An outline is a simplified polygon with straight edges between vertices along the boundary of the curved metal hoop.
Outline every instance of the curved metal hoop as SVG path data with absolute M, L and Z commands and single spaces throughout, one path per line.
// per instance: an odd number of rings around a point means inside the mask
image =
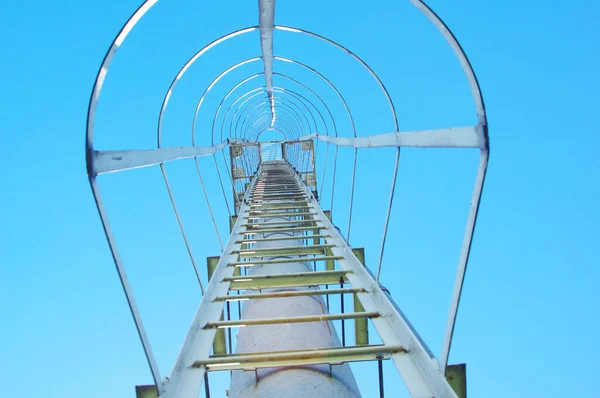
M 215 86 L 218 81 L 234 70 L 248 63 L 256 61 L 260 59 L 260 57 L 256 57 L 241 61 L 235 64 L 217 76 L 209 85 L 200 98 L 194 114 L 192 126 L 192 144 L 195 145 L 195 131 L 196 121 L 202 104 L 209 91 Z M 309 70 L 325 81 L 336 93 L 342 102 L 350 119 L 354 137 L 356 137 L 356 130 L 353 118 L 350 110 L 342 94 L 331 81 L 316 69 L 305 64 L 288 58 L 278 57 L 274 57 L 274 59 L 294 64 Z M 162 108 L 159 119 L 162 120 L 162 115 L 164 112 L 165 108 Z M 253 92 L 259 90 L 259 88 L 250 91 Z M 223 99 L 218 108 L 219 110 L 223 101 Z M 214 144 L 214 135 L 211 140 Z M 396 119 L 394 113 L 394 119 L 397 124 Z M 246 82 L 250 79 L 243 81 Z M 229 93 L 225 96 L 228 97 Z M 186 63 L 187 66 L 190 63 Z
M 155 358 L 138 308 L 122 261 L 116 245 L 116 240 L 111 229 L 96 180 L 96 173 L 93 167 L 94 148 L 93 144 L 94 126 L 97 105 L 107 72 L 116 52 L 133 28 L 158 0 L 147 0 L 134 12 L 114 39 L 102 62 L 93 87 L 88 109 L 86 128 L 86 142 L 85 146 L 87 171 L 90 184 L 96 204 L 111 251 L 116 268 L 142 344 L 151 372 L 154 381 L 160 395 L 164 390 L 159 369 Z
M 398 129 L 398 123 L 393 102 L 383 83 L 378 76 L 367 63 L 347 48 L 336 42 L 327 38 L 312 32 L 291 27 L 275 25 L 275 29 L 291 32 L 306 34 L 331 44 L 347 53 L 360 63 L 374 78 L 382 90 L 389 104 L 394 122 L 396 132 Z M 167 105 L 169 99 L 176 83 L 195 61 L 196 61 L 211 48 L 224 41 L 236 36 L 256 30 L 258 26 L 254 26 L 230 33 L 216 40 L 203 48 L 185 63 L 176 76 L 165 96 L 159 117 L 159 129 L 158 138 L 160 147 L 160 142 L 162 122 L 162 117 Z M 300 65 L 307 66 L 295 61 L 280 57 L 273 58 Z M 356 134 L 354 124 L 352 121 L 354 137 Z M 227 71 L 216 80 L 227 74 Z M 208 92 L 212 87 L 212 83 L 207 90 Z M 194 120 L 196 120 L 198 110 L 196 112 Z M 192 133 L 192 139 L 194 139 L 194 133 Z M 328 79 L 327 82 L 332 85 Z M 324 76 L 319 73 L 322 78 Z
M 247 82 L 264 74 L 264 72 L 260 72 L 242 80 L 231 89 L 227 93 L 220 102 L 214 115 L 211 129 L 212 145 L 214 145 L 214 141 L 215 125 L 224 103 L 231 95 L 237 89 Z M 317 98 L 327 111 L 331 119 L 336 138 L 337 136 L 337 130 L 334 118 L 329 108 L 320 96 L 309 87 L 290 77 L 284 74 L 274 72 L 274 75 L 283 77 L 299 85 L 308 91 Z M 326 122 L 318 108 L 309 100 L 300 94 L 284 88 L 282 87 L 277 87 L 284 91 L 293 93 L 301 98 L 300 102 L 306 102 L 312 106 L 320 117 L 325 129 L 325 135 L 329 135 L 329 130 Z M 222 123 L 221 132 L 221 142 L 223 139 L 223 125 Z M 260 87 L 246 93 L 260 90 Z M 227 116 L 228 112 L 223 119 L 223 124 Z M 245 94 L 238 98 L 238 100 L 245 96 Z M 263 90 L 267 88 L 262 85 Z M 232 106 L 238 101 L 236 100 Z M 229 112 L 231 105 L 228 109 Z
M 378 83 L 388 102 L 394 122 L 394 126 L 397 132 L 399 129 L 397 116 L 393 102 L 385 86 L 379 77 L 369 65 L 350 50 L 337 42 L 315 33 L 306 30 L 285 26 L 275 25 L 275 29 L 285 31 L 305 34 L 316 38 L 331 44 L 347 53 L 364 67 Z M 276 59 L 279 57 L 273 57 Z
M 487 143 L 487 119 L 484 102 L 479 83 L 473 68 L 461 45 L 448 27 L 438 15 L 427 5 L 421 0 L 408 0 L 414 5 L 428 18 L 448 42 L 460 63 L 463 70 L 467 77 L 475 103 L 479 124 L 483 127 Z
M 162 125 L 163 118 L 171 96 L 178 82 L 192 65 L 203 55 L 215 46 L 239 35 L 251 32 L 257 30 L 259 26 L 252 26 L 229 33 L 215 40 L 204 47 L 191 57 L 180 69 L 175 77 L 172 81 L 164 97 L 159 114 L 158 125 L 158 146 L 161 147 Z

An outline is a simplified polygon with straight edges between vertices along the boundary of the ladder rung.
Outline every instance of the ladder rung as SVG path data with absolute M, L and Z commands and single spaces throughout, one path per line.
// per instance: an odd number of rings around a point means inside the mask
M 377 312 L 351 312 L 353 313 L 329 314 L 324 314 L 289 317 L 266 318 L 258 319 L 249 319 L 222 321 L 207 322 L 204 329 L 227 328 L 266 325 L 281 324 L 296 323 L 319 322 L 341 320 L 367 318 L 373 318 L 381 315 Z
M 279 187 L 277 187 L 262 185 L 257 185 L 252 189 L 257 190 L 266 190 L 279 191 L 298 190 L 298 191 L 302 190 L 298 184 L 295 184 L 291 185 Z
M 308 195 L 288 196 L 279 195 L 275 196 L 250 196 L 248 199 L 254 204 L 259 204 L 263 203 L 268 204 L 272 204 L 271 200 L 272 201 L 291 201 L 296 202 L 308 199 Z M 278 203 L 283 203 L 290 204 L 290 202 L 275 202 Z
M 390 354 L 407 353 L 406 349 L 401 346 L 394 346 L 374 345 L 372 346 L 364 346 L 321 348 L 302 350 L 295 350 L 275 352 L 261 352 L 230 355 L 214 355 L 207 359 L 195 361 L 191 367 L 207 367 L 207 371 L 254 370 L 258 368 L 328 364 L 334 365 L 351 362 L 389 359 Z
M 245 211 L 254 212 L 269 210 L 273 212 L 275 211 L 288 210 L 295 210 L 293 209 L 302 210 L 313 209 L 313 206 L 307 202 L 297 202 L 298 204 L 294 202 L 282 202 L 277 204 L 280 206 L 269 206 L 258 204 L 249 205 L 254 207 Z M 260 213 L 263 214 L 268 214 L 266 213 Z
M 276 188 L 272 187 L 256 186 L 253 190 L 253 192 L 274 192 L 281 193 L 300 192 L 305 192 L 298 186 L 286 187 Z
M 251 196 L 259 196 L 263 197 L 282 196 L 288 197 L 301 196 L 305 196 L 306 194 L 302 191 L 293 192 L 289 191 L 285 191 L 261 192 L 252 191 Z
M 295 181 L 290 183 L 278 184 L 272 184 L 262 183 L 258 181 L 255 187 L 255 189 L 300 189 L 298 183 Z
M 234 243 L 238 244 L 242 244 L 273 241 L 292 240 L 298 240 L 311 239 L 324 238 L 322 239 L 330 238 L 330 235 L 320 234 L 314 235 L 300 235 L 280 237 L 273 237 L 263 238 L 251 239 L 239 240 Z
M 318 215 L 318 213 L 314 212 L 282 212 L 276 213 L 265 213 L 270 217 L 275 217 L 279 216 L 286 217 L 300 217 Z M 260 212 L 259 214 L 248 216 L 242 217 L 245 219 L 257 219 L 266 218 L 264 217 L 260 217 Z
M 276 190 L 282 190 L 293 189 L 300 190 L 302 189 L 297 182 L 293 181 L 295 182 L 276 184 L 259 184 L 258 182 L 254 189 Z
M 241 224 L 241 226 L 249 227 L 253 228 L 257 228 L 261 226 L 270 227 L 268 226 L 280 225 L 301 224 L 307 224 L 319 222 L 321 221 L 317 219 L 318 220 L 291 220 L 279 222 L 261 222 L 253 223 Z
M 276 211 L 280 211 L 283 209 L 298 209 L 307 210 L 307 207 L 313 208 L 309 201 L 296 201 L 292 202 L 264 203 L 250 203 L 249 206 L 255 207 L 244 210 L 250 212 L 255 212 L 269 210 Z M 266 206 L 270 204 L 272 206 Z
M 254 299 L 261 299 L 282 298 L 293 297 L 316 296 L 326 295 L 343 294 L 363 293 L 365 290 L 361 288 L 339 288 L 337 289 L 322 289 L 300 290 L 288 290 L 275 292 L 261 293 L 255 293 L 236 295 L 217 296 L 213 301 L 242 301 Z
M 258 228 L 241 232 L 239 233 L 242 235 L 249 235 L 253 234 L 253 235 L 261 233 L 268 233 L 287 232 L 308 231 L 312 231 L 318 229 L 324 229 L 327 227 L 316 225 L 312 226 L 302 227 L 292 227 L 270 228 L 263 228 L 265 229 Z M 312 237 L 308 235 L 305 237 L 309 238 Z
M 254 188 L 252 192 L 255 193 L 304 193 L 305 191 L 299 187 L 297 186 L 286 186 L 284 187 L 258 187 Z
M 237 254 L 244 258 L 255 257 L 290 255 L 317 254 L 323 254 L 323 249 L 333 247 L 336 245 L 330 244 L 322 244 L 320 245 L 294 246 L 266 248 L 258 248 L 234 250 L 232 253 Z
M 275 182 L 279 182 L 283 181 L 292 183 L 296 183 L 296 181 L 293 177 L 293 175 L 289 173 L 276 175 L 271 174 L 270 176 L 268 173 L 264 175 L 261 174 L 259 177 L 258 182 L 271 184 Z
M 304 198 L 308 195 L 302 192 L 289 192 L 291 193 L 285 192 L 252 192 L 249 196 L 250 200 L 272 200 L 275 198 L 291 199 L 294 198 Z
M 283 210 L 300 210 L 304 211 L 315 208 L 312 206 L 303 206 L 299 207 L 295 206 L 286 207 L 282 206 L 280 207 L 276 207 L 269 209 L 250 209 L 244 210 L 249 213 L 249 216 L 257 216 L 262 215 L 269 216 L 274 213 L 280 212 Z M 294 211 L 289 213 L 295 213 Z
M 296 273 L 262 275 L 248 276 L 235 276 L 223 278 L 222 282 L 231 282 L 229 290 L 252 290 L 268 288 L 283 287 L 315 286 L 320 285 L 337 284 L 345 280 L 345 276 L 352 272 L 347 270 L 334 270 L 330 271 L 319 271 Z
M 309 257 L 289 258 L 268 260 L 264 260 L 244 262 L 233 262 L 228 264 L 228 266 L 243 267 L 249 267 L 263 265 L 277 264 L 294 263 L 298 263 L 318 261 L 339 260 L 345 258 L 342 256 L 320 256 L 318 257 Z
M 257 180 L 256 186 L 261 187 L 271 187 L 275 186 L 282 185 L 288 186 L 287 185 L 297 186 L 298 184 L 295 179 L 289 179 L 285 181 L 287 182 L 281 183 L 277 183 L 274 181 L 270 181 L 260 180 L 261 179 Z
M 281 193 L 298 192 L 304 192 L 304 190 L 300 188 L 300 187 L 296 185 L 296 186 L 281 187 L 277 188 L 273 187 L 257 186 L 253 189 L 253 192 L 277 192 Z
M 298 200 L 300 201 L 284 202 L 286 201 L 279 202 L 257 203 L 252 203 L 248 206 L 253 207 L 259 207 L 263 209 L 277 209 L 281 207 L 299 208 L 303 207 L 307 207 L 311 202 L 308 200 Z M 292 205 L 295 207 L 290 207 Z

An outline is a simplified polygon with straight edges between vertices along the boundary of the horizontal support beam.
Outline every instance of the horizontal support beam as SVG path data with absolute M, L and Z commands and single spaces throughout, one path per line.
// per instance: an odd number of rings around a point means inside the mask
M 298 323 L 319 322 L 364 318 L 373 318 L 381 316 L 378 312 L 360 312 L 358 313 L 326 314 L 313 315 L 290 317 L 264 318 L 265 319 L 251 319 L 233 320 L 225 321 L 207 322 L 204 328 L 208 329 L 213 328 L 228 328 L 265 325 Z
M 275 209 L 289 209 L 304 208 L 309 207 L 309 200 L 300 200 L 296 201 L 285 201 L 277 202 L 255 203 L 251 203 L 246 210 L 251 212 L 256 210 Z
M 315 235 L 299 235 L 279 237 L 271 237 L 265 238 L 249 239 L 239 240 L 234 243 L 239 244 L 244 244 L 262 242 L 276 241 L 291 240 L 314 239 L 318 239 L 322 238 L 324 239 L 332 237 L 327 234 L 317 234 Z
M 267 207 L 267 204 L 250 204 L 245 210 L 245 212 L 252 213 L 259 213 L 257 214 L 250 214 L 253 216 L 263 214 L 268 215 L 274 213 L 285 211 L 292 215 L 303 212 L 314 210 L 309 204 L 308 201 L 298 201 L 294 202 L 284 202 L 273 204 L 275 206 Z
M 243 258 L 260 257 L 271 256 L 292 255 L 323 254 L 324 249 L 335 246 L 332 244 L 324 244 L 322 245 L 294 246 L 266 248 L 260 248 L 242 249 L 234 251 L 231 253 L 238 254 Z
M 230 277 L 223 278 L 223 282 L 230 282 L 230 290 L 247 290 L 268 288 L 281 287 L 315 286 L 320 285 L 335 284 L 346 281 L 346 276 L 349 272 L 345 270 L 335 270 L 333 271 L 323 271 L 296 273 L 262 275 Z
M 93 170 L 96 175 L 106 173 L 138 168 L 145 167 L 170 161 L 180 159 L 212 155 L 221 150 L 228 145 L 226 141 L 222 143 L 208 147 L 193 146 L 187 147 L 167 147 L 154 149 L 140 150 L 122 150 L 100 151 L 94 151 L 93 162 Z
M 278 226 L 276 227 L 285 226 L 302 226 L 307 224 L 312 225 L 321 221 L 316 219 L 312 220 L 308 220 L 291 220 L 283 222 L 262 222 L 243 224 L 241 225 L 249 229 L 253 228 L 258 229 L 261 227 L 269 227 Z
M 248 267 L 265 265 L 276 264 L 298 263 L 318 261 L 339 260 L 344 258 L 340 256 L 320 256 L 318 257 L 309 257 L 289 258 L 269 260 L 265 260 L 242 262 L 233 262 L 228 264 L 228 266 L 243 267 Z
M 260 217 L 259 214 L 251 216 L 245 216 L 244 219 L 253 220 L 258 220 L 264 218 L 279 217 L 277 216 L 286 217 L 298 217 L 313 216 L 317 214 L 318 213 L 312 212 L 278 212 L 280 213 L 274 212 L 276 213 L 267 213 L 267 217 Z
M 407 352 L 403 346 L 390 346 L 378 345 L 376 346 L 323 348 L 280 352 L 267 352 L 212 356 L 206 360 L 193 362 L 192 367 L 206 367 L 210 371 L 251 370 L 262 368 L 327 364 L 335 365 L 349 362 L 388 359 L 390 354 Z
M 278 188 L 279 189 L 273 188 L 274 189 L 268 188 L 264 189 L 260 188 L 256 188 L 252 193 L 252 196 L 260 195 L 264 195 L 268 196 L 271 195 L 298 194 L 304 193 L 301 189 L 297 188 L 286 188 L 282 189 Z
M 301 140 L 308 140 L 316 138 L 321 141 L 328 142 L 340 146 L 347 146 L 357 148 L 396 147 L 418 147 L 441 148 L 479 148 L 486 145 L 483 138 L 483 128 L 476 126 L 460 127 L 451 128 L 389 133 L 363 137 L 339 137 L 323 135 L 316 133 L 301 138 Z
M 315 226 L 297 227 L 291 227 L 269 228 L 258 228 L 251 230 L 247 230 L 239 233 L 242 235 L 254 235 L 264 233 L 279 233 L 294 232 L 307 231 L 320 230 L 325 228 L 321 225 L 313 225 Z M 307 235 L 306 238 L 311 238 L 312 236 Z M 302 239 L 302 237 L 299 238 Z
M 338 289 L 322 289 L 300 290 L 289 290 L 265 293 L 255 293 L 236 295 L 217 296 L 214 300 L 217 301 L 243 301 L 255 299 L 265 299 L 286 298 L 293 297 L 316 296 L 342 294 L 347 294 L 362 293 L 366 290 L 358 288 L 340 288 Z
M 302 206 L 286 206 L 255 208 L 247 208 L 246 211 L 251 216 L 262 216 L 262 218 L 269 218 L 272 214 L 277 213 L 283 211 L 290 211 L 289 213 L 293 216 L 295 212 L 289 210 L 298 210 L 298 214 L 302 212 L 300 210 L 304 211 L 314 209 L 306 203 L 302 203 Z
M 256 188 L 257 189 L 263 188 L 270 189 L 282 189 L 280 188 L 286 189 L 289 187 L 297 188 L 298 186 L 297 182 L 293 181 L 286 184 L 287 183 L 280 183 L 276 184 L 268 183 L 257 183 Z
M 260 198 L 269 198 L 275 196 L 283 196 L 287 197 L 302 196 L 306 196 L 303 191 L 299 190 L 291 191 L 292 190 L 278 191 L 267 191 L 255 190 L 251 193 L 250 198 L 262 197 Z
M 268 195 L 256 194 L 258 195 L 253 195 L 249 197 L 249 201 L 250 200 L 256 203 L 261 203 L 274 200 L 297 200 L 306 199 L 309 197 L 306 195 Z

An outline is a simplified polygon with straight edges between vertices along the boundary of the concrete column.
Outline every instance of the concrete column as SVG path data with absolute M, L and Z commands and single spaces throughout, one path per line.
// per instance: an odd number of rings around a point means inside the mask
M 233 371 L 229 396 L 234 398 L 309 397 L 361 397 L 349 365 L 314 365 L 297 367 L 273 368 L 260 369 L 256 373 L 252 371 Z M 284 324 L 244 327 L 239 329 L 236 353 L 264 352 L 321 348 L 328 348 L 339 346 L 340 342 L 332 322 L 313 322 L 309 323 Z M 328 313 L 322 296 L 311 296 L 269 299 L 251 300 L 244 303 L 242 319 L 284 317 L 323 314 Z M 306 272 L 312 270 L 310 263 L 287 263 L 262 266 L 249 267 L 249 274 L 254 275 Z M 292 246 L 303 246 L 302 239 L 256 243 L 256 248 Z M 289 221 L 292 217 L 279 217 L 258 220 L 262 223 Z M 266 289 L 262 292 L 273 291 L 301 290 L 309 288 L 305 286 L 300 288 L 284 288 Z M 275 233 L 257 237 L 288 236 L 292 233 Z M 269 257 L 273 259 L 282 257 Z M 267 174 L 270 168 L 266 168 Z

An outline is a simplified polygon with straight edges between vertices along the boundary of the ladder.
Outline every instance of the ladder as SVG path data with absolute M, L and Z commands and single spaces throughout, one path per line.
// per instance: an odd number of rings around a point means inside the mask
M 390 359 L 395 363 L 412 397 L 456 397 L 436 359 L 385 290 L 379 285 L 321 208 L 313 193 L 300 176 L 286 161 L 263 161 L 247 188 L 239 206 L 237 219 L 225 248 L 215 265 L 209 269 L 210 281 L 195 318 L 181 350 L 170 378 L 163 384 L 161 397 L 174 398 L 197 397 L 207 372 L 244 370 L 256 372 L 258 369 L 315 365 L 333 366 L 358 361 L 378 361 Z M 357 346 L 321 347 L 299 350 L 233 353 L 227 351 L 224 341 L 226 330 L 247 326 L 336 321 L 354 320 L 357 324 L 356 330 L 366 330 L 367 319 L 371 321 L 383 344 L 368 344 L 368 338 L 357 336 Z M 355 299 L 354 312 L 314 314 L 301 316 L 232 320 L 223 320 L 224 309 L 229 303 L 251 300 L 274 300 L 287 297 L 328 296 L 334 294 L 353 294 Z M 252 275 L 251 268 L 258 266 L 313 262 L 321 264 L 319 269 L 306 272 L 280 273 Z M 284 218 L 284 221 L 265 222 L 272 217 Z M 270 247 L 260 247 L 267 242 L 278 243 Z M 302 246 L 287 244 L 302 240 Z M 335 289 L 329 289 L 329 285 L 340 285 Z
M 154 385 L 141 387 L 138 397 L 157 396 L 172 398 L 197 397 L 208 372 L 221 370 L 239 372 L 289 366 L 331 366 L 359 361 L 392 359 L 413 397 L 457 397 L 444 376 L 453 383 L 462 398 L 466 394 L 465 367 L 447 366 L 451 344 L 489 158 L 489 144 L 487 118 L 481 90 L 473 69 L 459 42 L 439 16 L 421 0 L 409 0 L 436 28 L 447 41 L 462 67 L 474 98 L 477 117 L 477 125 L 401 132 L 392 99 L 380 78 L 368 64 L 348 48 L 321 35 L 300 28 L 275 25 L 275 0 L 259 0 L 259 25 L 231 32 L 205 45 L 181 67 L 165 94 L 158 119 L 157 148 L 137 150 L 97 150 L 94 144 L 95 124 L 98 102 L 113 58 L 131 31 L 158 0 L 146 0 L 125 23 L 108 50 L 97 73 L 88 108 L 86 134 L 86 164 L 89 181 L 111 253 L 151 371 Z M 434 357 L 386 290 L 378 284 L 402 147 L 437 148 L 475 148 L 480 150 L 480 158 L 450 305 L 440 362 Z M 182 236 L 203 293 L 203 297 L 170 376 L 162 379 L 104 205 L 97 177 L 102 174 L 144 167 L 159 165 Z M 338 148 L 354 148 L 348 229 L 350 231 L 358 148 L 396 147 L 396 158 L 376 278 L 362 263 L 360 250 L 350 247 L 318 204 L 315 142 L 327 142 L 320 189 L 322 193 L 330 144 L 334 147 L 331 198 L 333 207 Z M 168 180 L 164 164 L 178 159 L 193 158 L 220 245 L 220 238 L 198 162 L 198 157 L 213 156 L 227 211 L 231 213 L 217 158 L 220 151 L 232 184 L 236 218 L 220 258 L 209 258 L 209 285 L 205 288 L 195 261 Z M 335 85 L 313 67 L 295 60 L 274 56 L 273 37 L 275 29 L 317 39 L 344 51 L 374 78 L 388 102 L 395 127 L 394 132 L 365 136 L 358 134 L 348 105 Z M 163 146 L 163 117 L 175 88 L 187 70 L 211 48 L 232 38 L 260 31 L 261 56 L 240 61 L 218 75 L 206 88 L 198 103 L 192 126 L 192 145 L 180 147 Z M 309 349 L 233 353 L 225 344 L 225 332 L 241 326 L 322 324 L 335 320 L 342 320 L 342 347 L 317 347 Z M 223 319 L 224 310 L 234 301 L 273 301 L 287 297 L 328 297 L 334 294 L 353 294 L 355 303 L 354 312 L 311 314 L 303 316 L 258 317 L 234 321 Z M 291 63 L 309 71 L 327 83 L 343 104 L 352 128 L 348 135 L 338 134 L 335 118 L 328 105 L 313 89 L 284 74 L 276 74 L 301 86 L 317 98 L 332 119 L 329 124 L 311 101 L 289 89 L 273 85 L 273 61 Z M 238 82 L 222 99 L 213 117 L 211 146 L 198 146 L 195 139 L 196 120 L 205 97 L 221 78 L 243 65 L 261 60 L 265 71 Z M 259 136 L 269 130 L 281 133 L 285 141 L 270 141 L 270 149 L 281 143 L 281 156 L 289 161 L 264 161 Z M 318 262 L 324 269 L 264 274 L 253 273 L 252 268 L 285 266 L 290 263 L 301 264 L 308 260 Z M 346 347 L 344 340 L 344 320 L 355 320 L 355 330 L 362 331 L 354 347 Z M 236 97 L 235 90 L 258 75 L 264 75 L 265 84 Z M 367 333 L 369 319 L 384 344 L 369 346 Z M 313 120 L 304 121 L 289 104 L 303 104 Z M 262 99 L 249 100 L 259 95 L 266 90 L 266 100 L 241 117 L 247 109 Z M 216 143 L 215 122 L 221 117 L 221 143 Z M 229 147 L 232 162 L 227 162 L 223 150 Z M 268 217 L 282 217 L 285 221 L 269 222 Z M 222 130 L 227 119 L 230 126 L 228 135 Z M 321 123 L 313 116 L 311 107 L 320 115 Z M 328 289 L 331 284 L 340 285 L 339 289 Z M 299 239 L 305 243 L 300 246 L 295 244 Z

